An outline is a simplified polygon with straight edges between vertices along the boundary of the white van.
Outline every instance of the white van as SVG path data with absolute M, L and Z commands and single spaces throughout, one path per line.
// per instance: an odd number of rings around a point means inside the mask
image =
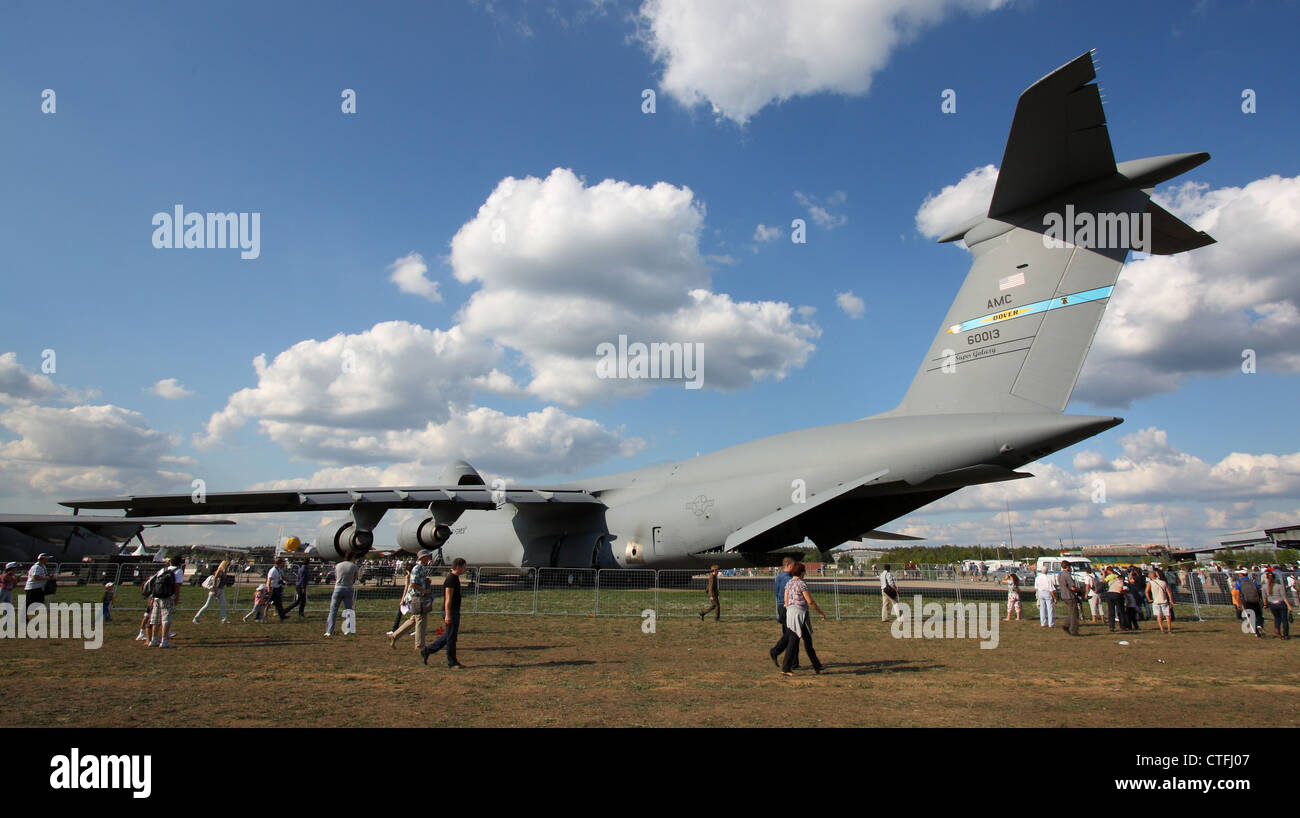
M 1084 569 L 1091 568 L 1091 563 L 1087 558 L 1076 556 L 1060 557 L 1062 556 L 1050 557 L 1038 557 L 1035 570 L 1052 575 L 1060 574 L 1062 560 L 1070 563 L 1072 575 L 1080 582 L 1085 582 L 1088 576 Z

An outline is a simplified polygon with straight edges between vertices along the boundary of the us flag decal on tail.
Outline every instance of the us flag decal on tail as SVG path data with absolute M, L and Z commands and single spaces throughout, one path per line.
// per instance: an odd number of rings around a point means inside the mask
M 1004 291 L 1016 287 L 1024 285 L 1026 281 L 1024 272 L 1019 272 L 1015 274 L 1004 278 L 999 279 L 999 291 Z

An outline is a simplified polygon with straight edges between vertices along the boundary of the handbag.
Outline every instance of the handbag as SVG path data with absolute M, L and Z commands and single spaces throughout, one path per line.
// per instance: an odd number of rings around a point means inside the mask
M 203 589 L 211 591 L 215 589 L 215 574 L 213 574 L 204 579 L 201 585 Z
M 409 613 L 415 615 L 423 615 L 432 610 L 432 600 L 430 596 L 419 595 L 408 602 Z

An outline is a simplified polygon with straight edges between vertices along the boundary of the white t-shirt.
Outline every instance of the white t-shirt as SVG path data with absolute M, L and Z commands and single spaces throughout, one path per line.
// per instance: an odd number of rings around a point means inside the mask
M 25 590 L 43 589 L 49 576 L 49 568 L 38 563 L 30 567 L 24 587 Z
M 272 590 L 283 586 L 283 579 L 278 567 L 273 566 L 268 572 L 267 577 L 268 587 Z
M 882 591 L 890 585 L 894 584 L 893 578 L 889 571 L 881 571 L 880 578 L 880 586 Z

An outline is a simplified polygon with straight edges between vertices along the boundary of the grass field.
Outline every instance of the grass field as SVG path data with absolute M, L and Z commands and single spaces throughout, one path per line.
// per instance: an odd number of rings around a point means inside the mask
M 828 670 L 818 677 L 809 668 L 788 679 L 775 670 L 766 652 L 778 634 L 775 622 L 659 618 L 655 634 L 642 633 L 641 619 L 480 615 L 464 618 L 459 659 L 470 667 L 450 672 L 439 655 L 424 667 L 409 640 L 394 650 L 382 634 L 392 620 L 384 615 L 362 616 L 358 636 L 323 638 L 322 616 L 256 624 L 219 624 L 215 615 L 198 626 L 178 616 L 176 651 L 150 650 L 134 640 L 140 614 L 121 610 L 108 628 L 103 648 L 86 651 L 77 640 L 6 640 L 0 647 L 0 689 L 9 726 L 140 726 L 160 723 L 224 726 L 274 726 L 289 718 L 311 725 L 390 726 L 450 720 L 462 726 L 771 726 L 797 720 L 810 725 L 897 726 L 1036 726 L 1121 724 L 1131 726 L 1296 726 L 1300 721 L 1295 692 L 1300 683 L 1299 641 L 1248 638 L 1233 620 L 1180 623 L 1177 634 L 1162 635 L 1149 626 L 1134 634 L 1112 634 L 1103 626 L 1085 626 L 1080 637 L 1040 629 L 1036 622 L 1000 623 L 999 648 L 981 651 L 976 640 L 895 639 L 878 619 L 817 623 L 815 644 Z

